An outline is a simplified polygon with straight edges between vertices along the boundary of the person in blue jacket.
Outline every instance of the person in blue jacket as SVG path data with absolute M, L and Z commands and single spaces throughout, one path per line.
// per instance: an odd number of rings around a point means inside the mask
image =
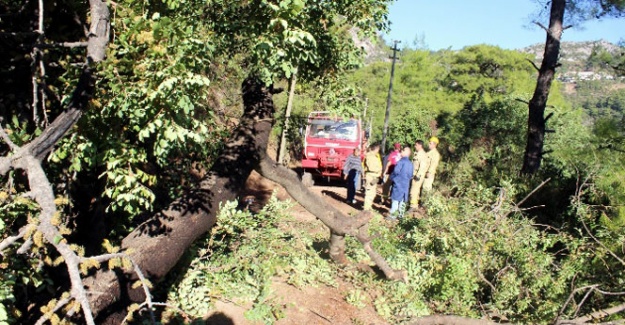
M 391 208 L 389 214 L 388 219 L 393 220 L 396 218 L 402 218 L 405 210 L 406 204 L 409 198 L 409 194 L 410 186 L 413 175 L 413 165 L 410 158 L 411 154 L 411 149 L 409 146 L 405 146 L 401 152 L 401 158 L 397 163 L 393 171 L 390 176 L 393 185 L 391 193 Z

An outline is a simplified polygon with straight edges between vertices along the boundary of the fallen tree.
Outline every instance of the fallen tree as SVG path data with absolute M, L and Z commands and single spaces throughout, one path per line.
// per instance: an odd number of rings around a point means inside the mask
M 238 126 L 211 170 L 196 188 L 175 201 L 165 210 L 158 213 L 131 232 L 122 242 L 122 253 L 88 257 L 78 256 L 62 238 L 51 217 L 56 213 L 52 188 L 43 171 L 37 153 L 46 151 L 30 149 L 37 144 L 44 142 L 49 149 L 78 120 L 76 116 L 69 123 L 64 119 L 54 122 L 49 128 L 56 136 L 38 138 L 29 145 L 19 148 L 11 143 L 5 133 L 3 139 L 16 151 L 13 155 L 3 159 L 3 174 L 11 168 L 22 169 L 29 175 L 31 191 L 30 195 L 40 204 L 42 211 L 39 227 L 48 243 L 53 245 L 61 254 L 67 264 L 72 286 L 72 298 L 81 303 L 83 311 L 88 323 L 94 323 L 93 316 L 97 314 L 99 323 L 118 324 L 127 316 L 126 306 L 134 302 L 151 302 L 147 288 L 147 281 L 158 281 L 166 275 L 192 243 L 214 225 L 220 202 L 236 199 L 252 169 L 259 169 L 262 174 L 284 186 L 293 197 L 331 229 L 331 255 L 335 261 L 346 264 L 344 241 L 344 235 L 352 235 L 362 242 L 366 251 L 389 279 L 405 280 L 406 273 L 391 269 L 383 258 L 372 248 L 366 225 L 371 217 L 370 213 L 362 213 L 355 218 L 349 218 L 327 204 L 322 200 L 303 186 L 294 172 L 278 165 L 266 156 L 266 149 L 273 121 L 274 107 L 272 97 L 273 89 L 266 87 L 258 79 L 248 78 L 243 82 L 242 89 L 245 110 Z M 93 275 L 83 280 L 79 273 L 80 263 L 102 263 L 113 258 L 128 258 L 134 266 L 127 270 L 101 268 Z M 35 236 L 34 227 L 29 225 L 18 234 L 2 242 L 3 249 L 23 238 Z M 69 303 L 70 299 L 62 299 L 54 312 Z M 85 91 L 77 91 L 75 98 L 85 95 Z M 132 285 L 138 279 L 144 285 L 137 287 Z M 43 320 L 50 318 L 50 314 L 43 316 Z
M 253 169 L 258 168 L 269 178 L 285 186 L 294 198 L 326 224 L 331 230 L 331 250 L 333 259 L 344 264 L 344 234 L 354 235 L 362 242 L 366 250 L 390 279 L 404 279 L 406 274 L 390 269 L 383 258 L 372 249 L 365 225 L 371 216 L 363 213 L 358 218 L 349 218 L 327 204 L 317 205 L 321 200 L 300 183 L 295 173 L 277 165 L 266 156 L 266 149 L 273 122 L 274 105 L 271 97 L 274 89 L 265 87 L 260 80 L 251 78 L 244 80 L 242 88 L 245 111 L 239 123 L 210 172 L 200 183 L 198 187 L 175 201 L 165 210 L 158 213 L 131 232 L 122 242 L 122 253 L 85 257 L 79 255 L 63 237 L 54 219 L 56 212 L 53 189 L 41 167 L 41 160 L 62 137 L 78 120 L 93 90 L 93 76 L 88 68 L 74 95 L 74 104 L 45 130 L 42 135 L 29 144 L 20 148 L 13 144 L 3 131 L 3 139 L 13 149 L 13 154 L 2 159 L 0 164 L 2 175 L 11 169 L 22 169 L 28 175 L 31 192 L 24 194 L 35 199 L 41 209 L 38 225 L 27 225 L 15 236 L 9 237 L 0 244 L 0 248 L 5 249 L 25 237 L 26 241 L 16 253 L 25 253 L 33 242 L 31 238 L 41 232 L 48 243 L 55 247 L 66 263 L 71 284 L 71 297 L 60 299 L 54 308 L 40 317 L 40 322 L 50 319 L 52 315 L 73 300 L 80 303 L 87 323 L 94 324 L 94 315 L 99 315 L 98 323 L 120 324 L 127 315 L 126 307 L 133 302 L 151 302 L 146 282 L 162 279 L 177 262 L 193 241 L 206 232 L 214 225 L 220 202 L 236 199 L 246 180 Z M 131 261 L 133 267 L 126 270 L 100 268 L 93 276 L 83 280 L 80 274 L 81 263 L 96 266 L 114 258 L 126 258 Z M 136 287 L 132 284 L 139 279 L 143 285 Z
M 244 81 L 242 87 L 245 110 L 238 126 L 235 130 L 208 174 L 203 178 L 198 187 L 171 203 L 167 209 L 158 213 L 139 226 L 122 241 L 121 248 L 136 260 L 143 271 L 151 281 L 157 281 L 166 275 L 192 243 L 215 224 L 220 202 L 236 199 L 247 178 L 259 161 L 259 150 L 265 150 L 271 129 L 274 107 L 271 98 L 272 89 L 265 87 L 257 79 L 249 78 Z M 133 302 L 139 302 L 145 300 L 145 293 L 132 287 L 132 283 L 135 279 L 133 274 L 120 274 L 115 270 L 101 270 L 87 280 L 86 284 L 92 293 L 90 300 L 94 310 L 103 324 L 119 324 L 126 314 L 125 307 Z
M 242 84 L 244 111 L 239 124 L 226 144 L 225 148 L 209 172 L 196 189 L 176 200 L 166 209 L 158 213 L 138 227 L 122 241 L 122 248 L 137 264 L 149 280 L 156 281 L 163 278 L 176 263 L 193 241 L 206 232 L 215 224 L 220 202 L 236 199 L 251 171 L 257 168 L 262 175 L 284 186 L 294 199 L 323 222 L 331 231 L 331 255 L 338 263 L 346 263 L 344 241 L 344 235 L 354 235 L 364 246 L 366 251 L 389 279 L 405 280 L 407 273 L 391 269 L 383 258 L 372 248 L 366 225 L 371 216 L 368 212 L 354 218 L 347 217 L 321 199 L 302 184 L 294 172 L 278 165 L 265 154 L 273 121 L 274 107 L 272 97 L 274 90 L 265 86 L 258 79 L 248 78 Z M 135 273 L 120 274 L 117 270 L 101 270 L 87 280 L 86 285 L 91 293 L 90 299 L 93 310 L 103 324 L 119 324 L 126 314 L 126 305 L 146 300 L 144 289 L 132 289 L 132 283 L 137 280 Z

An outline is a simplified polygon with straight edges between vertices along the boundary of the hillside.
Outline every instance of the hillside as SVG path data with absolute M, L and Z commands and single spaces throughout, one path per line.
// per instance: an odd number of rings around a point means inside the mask
M 563 61 L 570 62 L 579 62 L 584 61 L 591 55 L 592 51 L 595 47 L 600 47 L 612 53 L 617 53 L 620 49 L 618 46 L 605 40 L 600 40 L 596 41 L 570 42 L 563 41 L 561 45 L 561 57 Z M 537 43 L 520 49 L 521 52 L 534 54 L 537 60 L 542 60 L 542 57 L 544 49 L 544 43 Z
M 616 78 L 610 68 L 604 65 L 598 64 L 593 64 L 591 58 L 594 53 L 606 52 L 613 55 L 619 54 L 621 50 L 619 46 L 604 40 L 596 41 L 570 42 L 562 42 L 560 62 L 562 65 L 559 69 L 558 80 L 565 82 L 573 82 L 581 80 L 615 80 Z M 532 54 L 535 58 L 535 62 L 541 62 L 544 49 L 544 43 L 538 43 L 518 50 L 521 52 Z
M 611 55 L 620 55 L 622 50 L 619 46 L 605 40 L 599 40 L 597 41 L 567 42 L 562 42 L 561 47 L 561 57 L 560 62 L 562 65 L 558 70 L 558 80 L 568 83 L 583 80 L 618 80 L 623 83 L 623 78 L 615 77 L 612 69 L 609 67 L 596 61 L 592 61 L 593 53 L 608 53 Z M 365 62 L 368 64 L 374 62 L 385 61 L 390 62 L 389 56 L 391 55 L 390 47 L 381 37 L 375 40 L 363 39 L 358 38 L 355 32 L 352 35 L 357 44 L 365 51 L 366 55 Z M 522 53 L 533 54 L 535 62 L 540 63 L 544 50 L 544 43 L 537 43 L 517 50 Z

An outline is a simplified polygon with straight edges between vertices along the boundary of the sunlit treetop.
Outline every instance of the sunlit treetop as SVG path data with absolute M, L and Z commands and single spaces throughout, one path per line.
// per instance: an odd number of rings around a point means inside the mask
M 387 29 L 388 25 L 387 19 L 388 5 L 392 0 L 338 1 L 310 0 L 265 0 L 230 1 L 220 0 L 210 2 L 203 18 L 211 27 L 218 49 L 226 53 L 241 53 L 246 56 L 244 62 L 251 72 L 271 84 L 276 78 L 289 77 L 297 70 L 300 79 L 311 80 L 319 76 L 336 74 L 359 65 L 361 61 L 362 49 L 357 48 L 352 40 L 353 34 L 372 36 L 378 31 Z

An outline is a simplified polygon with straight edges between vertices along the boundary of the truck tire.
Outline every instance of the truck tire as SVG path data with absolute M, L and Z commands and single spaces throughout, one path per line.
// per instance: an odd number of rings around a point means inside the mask
M 305 172 L 304 173 L 302 176 L 302 181 L 303 185 L 307 187 L 311 187 L 314 185 L 314 181 L 311 173 Z

